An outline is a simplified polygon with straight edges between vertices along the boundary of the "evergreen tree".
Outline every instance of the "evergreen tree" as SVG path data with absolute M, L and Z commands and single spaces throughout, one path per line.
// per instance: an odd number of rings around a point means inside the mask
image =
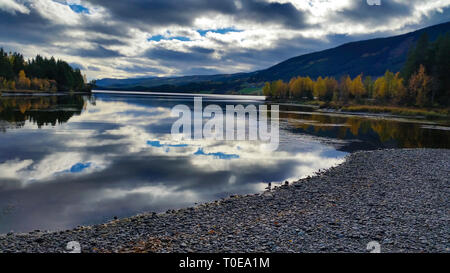
M 8 55 L 1 47 L 0 49 L 0 77 L 8 80 L 12 80 L 13 79 L 15 74 L 14 73 L 12 65 L 10 61 L 9 60 Z
M 402 75 L 405 79 L 409 80 L 409 79 L 414 72 L 418 70 L 421 64 L 428 68 L 429 68 L 429 41 L 427 33 L 423 33 L 418 40 L 416 46 L 411 49 L 408 55 L 407 60 L 402 71 Z

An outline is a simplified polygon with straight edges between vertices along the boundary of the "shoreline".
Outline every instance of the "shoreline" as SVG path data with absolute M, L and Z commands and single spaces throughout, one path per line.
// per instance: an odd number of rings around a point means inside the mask
M 396 117 L 413 119 L 434 120 L 441 120 L 448 121 L 450 118 L 450 113 L 448 108 L 421 108 L 404 106 L 382 105 L 351 104 L 349 105 L 337 105 L 321 101 L 300 101 L 267 99 L 266 102 L 276 104 L 286 103 L 290 103 L 293 105 L 307 106 L 314 107 L 318 113 L 334 113 L 350 115 L 361 115 L 379 117 Z
M 307 178 L 257 194 L 237 196 L 178 210 L 170 210 L 162 214 L 149 213 L 116 220 L 103 224 L 80 227 L 71 230 L 52 232 L 37 231 L 28 233 L 0 235 L 0 252 L 63 252 L 68 242 L 79 241 L 83 252 L 245 252 L 283 252 L 366 252 L 366 244 L 372 240 L 381 243 L 381 252 L 450 252 L 450 229 L 448 212 L 450 208 L 450 149 L 401 149 L 357 152 L 347 156 L 344 163 Z
M 37 92 L 12 92 L 0 91 L 0 97 L 4 97 L 23 96 L 59 96 L 72 95 L 76 95 L 91 94 L 92 92 L 75 91 L 71 92 L 47 92 L 43 91 Z

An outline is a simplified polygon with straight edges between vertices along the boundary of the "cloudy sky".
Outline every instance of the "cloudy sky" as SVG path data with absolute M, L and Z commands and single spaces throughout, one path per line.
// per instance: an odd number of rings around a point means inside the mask
M 38 54 L 58 57 L 81 69 L 90 79 L 107 77 L 120 78 L 148 76 L 169 76 L 245 72 L 265 68 L 291 57 L 335 46 L 347 42 L 370 38 L 388 36 L 406 32 L 450 20 L 450 0 L 381 0 L 381 6 L 368 5 L 367 2 L 378 2 L 374 0 L 177 0 L 0 0 L 0 48 L 21 52 L 28 58 Z

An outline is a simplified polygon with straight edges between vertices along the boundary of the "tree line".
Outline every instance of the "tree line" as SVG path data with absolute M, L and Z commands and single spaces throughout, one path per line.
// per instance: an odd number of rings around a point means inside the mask
M 440 37 L 433 43 L 429 42 L 428 35 L 424 33 L 410 51 L 402 71 L 395 73 L 388 70 L 384 75 L 374 79 L 369 76 L 364 77 L 362 73 L 353 79 L 349 76 L 342 77 L 338 80 L 332 77 L 319 77 L 315 80 L 308 77 L 294 77 L 288 83 L 281 80 L 270 82 L 266 82 L 263 88 L 263 94 L 269 98 L 276 99 L 318 100 L 328 102 L 334 102 L 340 104 L 346 104 L 350 102 L 361 103 L 370 101 L 382 104 L 390 104 L 425 107 L 450 105 L 450 81 L 448 75 L 450 68 L 450 32 Z
M 53 57 L 47 58 L 38 55 L 34 58 L 26 61 L 21 53 L 14 52 L 7 53 L 0 47 L 0 90 L 26 90 L 49 91 L 55 92 L 58 91 L 90 91 L 91 85 L 86 82 L 86 78 L 81 73 L 79 68 L 74 69 L 66 62 L 61 60 L 57 60 Z

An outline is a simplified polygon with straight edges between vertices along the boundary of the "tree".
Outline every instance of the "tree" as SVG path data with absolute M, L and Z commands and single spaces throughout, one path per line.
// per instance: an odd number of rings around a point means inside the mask
M 7 80 L 11 80 L 13 79 L 15 74 L 14 73 L 13 68 L 10 61 L 9 60 L 8 55 L 1 47 L 0 50 L 0 77 L 5 79 Z
M 25 61 L 22 54 L 20 54 L 15 52 L 10 55 L 10 63 L 11 63 L 14 75 L 17 75 L 21 70 L 25 70 Z
M 408 87 L 411 93 L 412 94 L 416 94 L 416 104 L 421 107 L 423 107 L 429 105 L 430 101 L 431 82 L 431 78 L 425 73 L 425 67 L 421 64 L 418 71 L 412 75 L 409 81 L 409 85 Z
M 375 81 L 373 97 L 379 101 L 385 101 L 383 102 L 389 101 L 393 98 L 395 97 L 397 83 L 399 78 L 400 78 L 399 73 L 395 74 L 387 70 L 384 75 L 384 76 L 379 78 Z
M 387 86 L 386 81 L 384 77 L 383 75 L 383 77 L 379 77 L 375 82 L 374 85 L 374 89 L 373 98 L 379 101 L 384 100 L 384 99 L 386 96 L 387 90 L 386 92 Z
M 394 102 L 397 104 L 407 104 L 410 99 L 410 95 L 407 88 L 405 87 L 404 83 L 404 79 L 401 77 L 399 72 L 397 72 L 394 77 L 393 80 L 392 87 L 394 91 Z
M 434 79 L 433 84 L 431 99 L 432 104 L 437 101 L 442 105 L 450 105 L 450 78 L 448 75 L 448 71 L 450 71 L 450 31 L 444 36 L 440 37 L 435 44 L 434 49 L 435 52 L 434 57 L 433 67 L 431 72 Z
M 408 55 L 407 60 L 404 66 L 402 71 L 402 75 L 405 79 L 409 80 L 413 73 L 417 71 L 420 65 L 424 65 L 427 68 L 429 68 L 429 58 L 428 60 L 429 52 L 429 42 L 428 35 L 425 31 L 420 37 L 417 42 L 416 46 L 411 49 Z
M 17 88 L 20 89 L 30 89 L 31 82 L 29 78 L 27 78 L 25 73 L 22 69 L 19 73 L 17 83 Z
M 270 82 L 266 82 L 262 90 L 263 91 L 263 95 L 267 97 L 271 97 L 272 95 L 271 89 L 271 85 Z
M 289 83 L 289 91 L 290 97 L 298 99 L 301 99 L 302 97 L 302 78 L 300 77 L 295 78 L 295 77 L 291 79 Z
M 307 78 L 302 78 L 302 97 L 306 97 L 308 99 L 313 99 L 313 95 L 314 81 L 309 77 L 305 77 Z
M 362 97 L 366 95 L 366 90 L 362 81 L 362 77 L 363 76 L 359 75 L 352 81 L 350 88 L 350 92 L 352 96 L 358 100 L 360 100 Z
M 334 95 L 337 94 L 337 93 L 339 89 L 339 84 L 336 79 L 331 77 L 327 77 L 325 80 L 326 88 L 326 92 L 324 98 L 322 98 L 326 101 L 330 101 L 333 100 Z
M 73 90 L 90 91 L 93 85 L 86 82 L 86 78 L 84 77 L 79 69 L 73 69 L 68 63 L 61 60 L 56 61 L 52 56 L 50 59 L 38 55 L 33 59 L 25 61 L 22 54 L 14 52 L 14 53 L 7 53 L 2 49 L 0 49 L 0 79 L 5 79 L 9 87 L 13 86 L 8 82 L 16 80 L 17 88 L 22 89 L 27 89 L 32 88 L 36 90 L 48 90 L 49 87 L 51 91 L 59 90 L 66 91 Z M 6 88 L 2 82 L 2 88 Z M 52 81 L 56 83 L 56 88 Z
M 344 103 L 348 102 L 351 87 L 352 83 L 351 77 L 347 75 L 346 77 L 342 77 L 340 82 L 339 91 L 339 101 L 344 102 Z
M 367 97 L 371 97 L 373 96 L 374 88 L 374 82 L 370 76 L 366 76 L 363 83 L 364 85 L 365 90 L 366 88 L 366 93 Z
M 325 80 L 321 77 L 319 76 L 314 84 L 314 96 L 319 100 L 324 100 L 326 93 L 326 84 Z
M 275 81 L 272 86 L 272 92 L 274 97 L 283 99 L 287 97 L 288 91 L 288 85 L 281 80 L 277 80 L 279 81 Z

